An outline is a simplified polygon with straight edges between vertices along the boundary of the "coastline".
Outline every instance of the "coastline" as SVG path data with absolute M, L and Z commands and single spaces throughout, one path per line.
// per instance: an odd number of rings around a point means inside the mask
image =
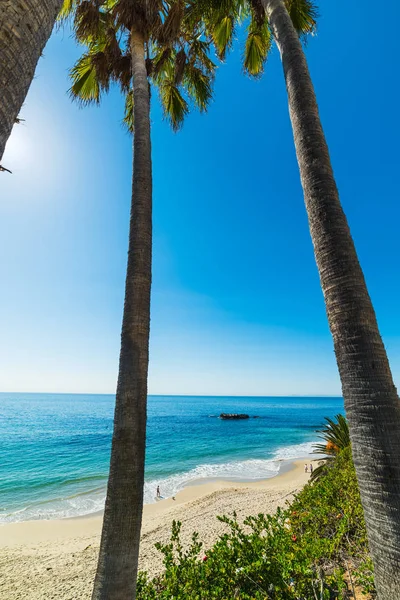
M 325 416 L 340 413 L 342 401 L 328 398 L 240 397 L 199 397 L 195 400 L 185 396 L 149 397 L 144 502 L 154 503 L 158 484 L 164 497 L 172 497 L 185 486 L 216 480 L 233 481 L 252 481 L 275 476 L 282 461 L 310 455 L 318 438 L 316 434 Z M 4 418 L 0 424 L 4 459 L 0 465 L 1 493 L 0 528 L 6 523 L 72 518 L 100 512 L 104 508 L 109 462 L 109 446 L 111 441 L 114 403 L 113 396 L 70 394 L 62 396 L 51 394 L 16 394 L 10 398 L 2 394 L 2 413 Z M 218 419 L 220 412 L 243 412 L 260 418 L 234 421 Z M 14 427 L 7 426 L 11 419 Z
M 57 600 L 68 600 L 72 598 L 89 599 L 95 570 L 103 515 L 97 514 L 88 516 L 57 520 L 40 520 L 5 524 L 0 529 L 0 584 L 4 600 L 21 600 L 26 598 L 26 589 L 30 590 L 30 600 L 44 600 L 50 598 Z M 227 528 L 216 519 L 217 515 L 237 513 L 239 522 L 250 514 L 273 513 L 278 506 L 283 506 L 309 480 L 309 474 L 304 473 L 304 461 L 310 462 L 311 457 L 283 462 L 277 476 L 264 480 L 248 482 L 218 480 L 188 485 L 173 497 L 144 506 L 139 568 L 154 576 L 162 570 L 162 557 L 153 545 L 158 541 L 168 542 L 172 520 L 182 521 L 182 541 L 189 544 L 192 532 L 197 530 L 205 548 L 210 547 Z
M 172 498 L 164 498 L 154 503 L 144 504 L 143 511 L 143 526 L 149 517 L 161 516 L 168 512 L 170 508 L 178 507 L 224 490 L 260 489 L 267 490 L 284 485 L 289 481 L 297 487 L 299 480 L 302 485 L 309 477 L 304 473 L 304 482 L 300 472 L 304 464 L 310 457 L 282 460 L 280 469 L 276 475 L 267 479 L 253 480 L 240 480 L 234 481 L 226 479 L 204 480 L 198 480 L 189 483 Z M 65 536 L 69 538 L 75 534 L 81 534 L 83 530 L 90 535 L 100 534 L 104 510 L 93 513 L 60 519 L 40 519 L 0 524 L 0 548 L 16 546 L 27 543 L 37 543 L 61 539 Z

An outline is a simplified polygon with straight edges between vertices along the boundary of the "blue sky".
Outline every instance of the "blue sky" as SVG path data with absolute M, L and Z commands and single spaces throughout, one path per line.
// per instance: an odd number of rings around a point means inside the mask
M 274 50 L 262 79 L 256 82 L 241 75 L 241 48 L 237 43 L 226 63 L 218 70 L 214 100 L 207 115 L 190 114 L 180 134 L 170 132 L 153 95 L 152 130 L 154 181 L 154 263 L 149 393 L 267 395 L 340 394 L 340 384 L 311 245 L 296 162 L 278 51 Z M 0 178 L 0 277 L 2 281 L 0 323 L 0 391 L 115 392 L 126 258 L 131 179 L 131 140 L 121 126 L 122 102 L 117 91 L 110 93 L 100 108 L 80 109 L 68 98 L 68 69 L 80 53 L 67 33 L 57 32 L 50 40 L 21 114 L 26 121 L 14 129 L 2 163 L 14 172 Z M 387 2 L 385 28 L 378 37 L 370 18 L 377 8 L 371 0 L 366 0 L 361 11 L 356 5 L 341 0 L 321 3 L 318 35 L 310 40 L 306 50 L 343 205 L 350 223 L 396 380 L 400 379 L 399 260 L 399 122 L 396 118 L 398 93 L 397 31 L 400 9 L 394 0 Z

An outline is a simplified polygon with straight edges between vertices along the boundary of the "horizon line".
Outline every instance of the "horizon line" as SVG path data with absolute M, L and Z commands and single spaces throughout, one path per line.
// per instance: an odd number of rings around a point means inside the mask
M 343 398 L 343 396 L 334 394 L 286 394 L 252 394 L 248 395 L 226 394 L 225 395 L 219 394 L 155 394 L 149 393 L 148 396 L 159 397 L 205 397 L 228 398 L 306 398 Z M 0 391 L 0 394 L 33 394 L 60 395 L 91 395 L 95 396 L 99 395 L 106 396 L 115 396 L 116 393 L 103 392 L 99 393 L 95 392 L 43 392 L 5 391 Z

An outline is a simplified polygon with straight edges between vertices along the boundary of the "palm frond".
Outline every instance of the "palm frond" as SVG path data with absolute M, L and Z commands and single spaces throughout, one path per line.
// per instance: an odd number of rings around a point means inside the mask
M 207 20 L 215 18 L 217 14 L 219 19 L 224 15 L 232 15 L 237 13 L 239 5 L 245 5 L 245 0 L 188 0 L 186 5 L 185 14 L 185 18 L 191 26 L 198 21 L 203 19 Z
M 97 39 L 105 34 L 104 27 L 102 32 L 102 26 L 104 23 L 105 14 L 99 10 L 98 3 L 90 0 L 81 0 L 76 8 L 74 18 L 74 30 L 75 36 L 79 42 L 86 43 L 89 41 Z
M 119 84 L 122 92 L 126 93 L 130 90 L 131 86 L 132 78 L 132 63 L 130 54 L 125 54 L 114 60 L 110 65 L 111 69 L 111 77 L 113 81 Z
M 335 420 L 325 417 L 326 425 L 322 430 L 318 431 L 320 438 L 325 442 L 313 446 L 314 453 L 324 455 L 325 463 L 313 471 L 312 478 L 314 480 L 321 476 L 334 461 L 339 454 L 345 450 L 349 450 L 351 446 L 349 430 L 346 418 L 342 414 L 337 414 Z
M 215 25 L 212 29 L 212 38 L 216 48 L 218 55 L 221 60 L 224 60 L 227 50 L 231 47 L 235 28 L 234 25 L 234 19 L 230 14 L 221 18 Z
M 294 27 L 300 36 L 304 36 L 315 33 L 317 24 L 318 12 L 315 3 L 311 0 L 286 0 L 286 5 Z
M 133 91 L 131 88 L 125 97 L 125 111 L 124 115 L 123 124 L 130 133 L 134 133 L 134 102 Z
M 59 22 L 60 21 L 65 21 L 72 16 L 74 12 L 79 1 L 80 0 L 64 0 L 63 4 L 57 18 Z
M 333 461 L 330 463 L 325 461 L 317 467 L 313 469 L 313 471 L 310 477 L 311 481 L 315 481 L 319 479 L 322 476 L 326 474 L 329 468 L 333 466 Z
M 189 110 L 188 104 L 181 94 L 177 85 L 171 80 L 166 80 L 161 84 L 159 89 L 161 102 L 164 110 L 164 115 L 169 121 L 174 131 L 179 130 L 182 125 L 183 121 Z
M 204 72 L 199 68 L 192 64 L 188 64 L 185 70 L 184 84 L 188 94 L 191 99 L 201 112 L 206 111 L 209 104 L 212 99 L 212 83 L 213 77 Z
M 324 440 L 324 444 L 317 444 L 314 451 L 321 454 L 336 455 L 337 453 L 350 446 L 350 436 L 346 418 L 343 415 L 339 414 L 335 417 L 336 421 L 327 417 L 325 418 L 326 426 L 321 430 L 317 432 L 321 435 L 319 437 Z
M 215 72 L 216 66 L 209 56 L 210 46 L 210 42 L 203 40 L 199 38 L 195 38 L 189 45 L 189 61 L 194 63 L 210 75 L 211 75 Z
M 252 76 L 260 76 L 263 72 L 264 65 L 272 46 L 272 35 L 266 19 L 260 24 L 255 16 L 251 21 L 248 27 L 244 56 L 244 68 L 247 73 Z
M 97 77 L 95 65 L 93 63 L 93 56 L 88 52 L 81 57 L 75 64 L 70 73 L 70 77 L 72 81 L 72 85 L 69 91 L 72 98 L 81 104 L 86 105 L 93 103 L 99 103 L 101 95 L 101 88 Z
M 182 81 L 183 76 L 185 69 L 187 58 L 186 53 L 184 49 L 182 49 L 176 54 L 175 59 L 175 76 L 174 80 L 176 85 L 180 85 Z
M 165 48 L 159 48 L 155 55 L 153 59 L 153 74 L 156 76 L 162 71 L 167 62 L 171 62 L 172 54 L 172 50 L 170 46 Z
M 175 0 L 170 7 L 164 22 L 160 28 L 159 37 L 160 41 L 165 44 L 172 43 L 178 38 L 181 30 L 181 26 L 185 8 L 183 0 Z

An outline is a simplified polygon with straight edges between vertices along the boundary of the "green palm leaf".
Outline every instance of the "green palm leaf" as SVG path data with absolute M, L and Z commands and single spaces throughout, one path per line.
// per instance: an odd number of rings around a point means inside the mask
M 76 7 L 78 0 L 64 0 L 62 7 L 58 16 L 58 20 L 61 21 L 68 19 L 73 13 Z
M 72 85 L 69 91 L 72 97 L 84 105 L 100 102 L 101 94 L 101 88 L 97 76 L 95 67 L 93 63 L 93 57 L 90 52 L 83 55 L 76 63 L 72 69 L 70 75 L 72 81 Z
M 224 60 L 227 50 L 231 47 L 234 31 L 234 19 L 230 14 L 221 18 L 217 24 L 213 27 L 212 32 L 212 37 L 218 54 L 221 60 Z
M 344 416 L 340 414 L 335 416 L 336 422 L 332 419 L 326 417 L 326 427 L 318 432 L 325 443 L 316 445 L 314 451 L 321 454 L 336 455 L 342 450 L 350 446 L 350 436 L 347 422 Z
M 161 47 L 155 53 L 153 60 L 153 76 L 157 81 L 157 78 L 162 72 L 165 68 L 172 68 L 172 48 L 168 47 L 165 48 Z
M 197 105 L 201 112 L 203 112 L 207 110 L 208 105 L 212 98 L 212 79 L 199 68 L 193 65 L 188 65 L 185 70 L 184 79 L 184 84 L 188 94 L 192 101 Z
M 317 8 L 312 0 L 286 0 L 286 3 L 288 11 L 294 26 L 299 35 L 303 36 L 314 33 L 316 29 L 316 23 L 318 16 Z
M 336 421 L 325 417 L 326 426 L 318 432 L 324 441 L 324 443 L 314 445 L 314 453 L 324 455 L 325 459 L 325 463 L 314 470 L 312 476 L 313 480 L 318 479 L 334 461 L 341 452 L 350 448 L 351 446 L 349 430 L 346 418 L 343 415 L 339 414 L 335 416 Z
M 211 59 L 208 54 L 210 50 L 210 42 L 203 40 L 199 38 L 196 38 L 190 43 L 188 55 L 191 62 L 195 63 L 206 73 L 211 76 L 214 74 L 216 67 L 215 63 Z
M 164 110 L 164 114 L 169 121 L 174 131 L 179 130 L 183 123 L 185 116 L 189 113 L 189 108 L 188 104 L 181 94 L 177 85 L 172 81 L 165 80 L 160 87 L 160 96 L 162 105 Z
M 248 31 L 245 48 L 244 59 L 244 68 L 247 73 L 252 76 L 259 76 L 262 74 L 264 65 L 272 46 L 272 35 L 267 22 L 266 21 L 260 25 L 257 23 L 255 19 L 252 19 L 248 27 Z
M 130 90 L 125 97 L 125 111 L 124 116 L 123 123 L 126 128 L 130 133 L 134 133 L 134 103 L 133 90 Z

